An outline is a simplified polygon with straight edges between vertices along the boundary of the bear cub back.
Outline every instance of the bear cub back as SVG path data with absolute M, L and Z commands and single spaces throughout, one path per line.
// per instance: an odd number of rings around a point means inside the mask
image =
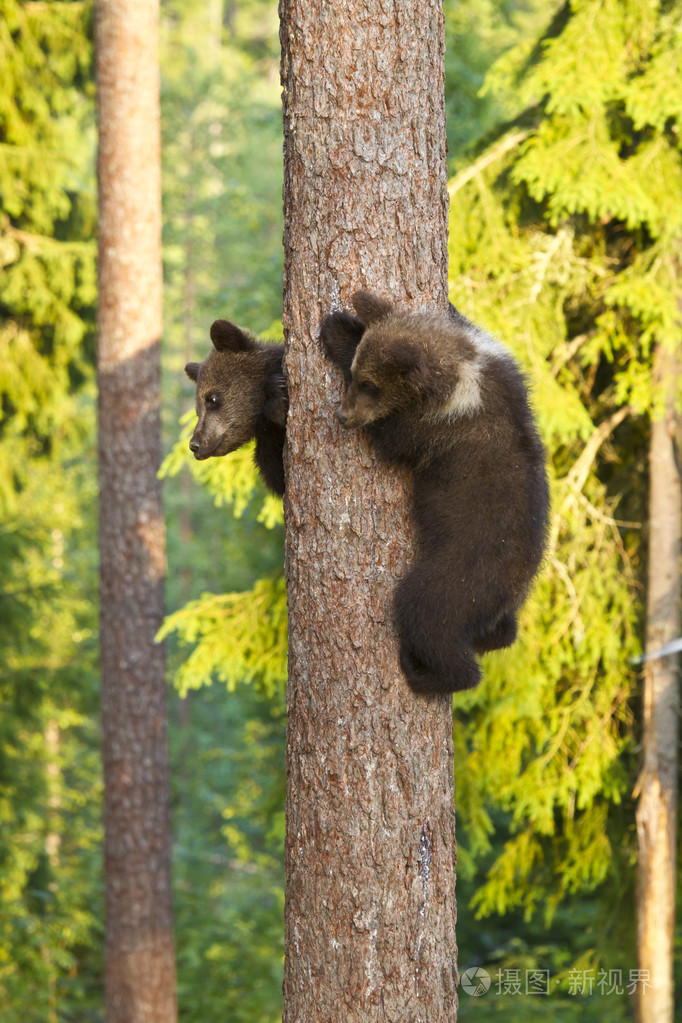
M 283 451 L 288 400 L 283 367 L 284 345 L 261 342 L 225 318 L 213 322 L 210 333 L 214 348 L 202 363 L 190 362 L 185 367 L 185 372 L 196 384 L 195 402 L 198 420 L 189 445 L 197 460 L 226 455 L 255 437 L 255 462 L 264 481 L 270 490 L 281 496 L 284 492 Z
M 475 654 L 511 645 L 517 635 L 517 615 L 543 557 L 549 507 L 544 448 L 537 433 L 522 372 L 508 351 L 457 311 L 407 310 L 368 292 L 357 292 L 352 299 L 356 315 L 344 310 L 330 314 L 322 323 L 321 342 L 328 356 L 343 372 L 347 389 L 337 413 L 340 423 L 347 429 L 364 428 L 381 458 L 411 468 L 417 547 L 416 560 L 395 591 L 394 611 L 401 642 L 401 667 L 410 685 L 419 692 L 449 692 L 474 687 L 481 678 Z

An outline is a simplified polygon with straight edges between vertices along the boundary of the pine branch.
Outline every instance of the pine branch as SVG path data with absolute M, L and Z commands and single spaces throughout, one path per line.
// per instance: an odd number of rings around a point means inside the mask
M 55 249 L 62 253 L 69 251 L 91 251 L 95 245 L 94 240 L 80 241 L 61 240 L 49 236 L 27 232 L 14 227 L 8 223 L 4 223 L 0 229 L 0 234 L 5 234 L 10 236 L 30 251 L 35 252 L 46 249 Z
M 450 199 L 473 178 L 479 174 L 489 166 L 499 160 L 507 153 L 527 138 L 530 133 L 526 131 L 513 133 L 501 139 L 499 143 L 488 150 L 475 162 L 458 173 L 447 186 Z
M 563 367 L 591 337 L 585 333 L 577 335 L 570 341 L 565 343 L 560 347 L 555 348 L 552 354 L 552 363 L 550 367 L 550 374 L 555 378 Z
M 602 422 L 593 433 L 587 442 L 583 451 L 567 475 L 567 481 L 572 489 L 579 492 L 583 489 L 593 463 L 601 446 L 615 429 L 632 411 L 630 406 L 623 406 Z

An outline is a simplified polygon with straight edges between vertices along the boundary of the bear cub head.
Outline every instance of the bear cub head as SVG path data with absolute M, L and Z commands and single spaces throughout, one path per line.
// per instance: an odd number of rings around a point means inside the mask
M 214 349 L 202 363 L 190 362 L 185 367 L 185 372 L 196 384 L 196 408 L 198 420 L 189 445 L 196 459 L 200 460 L 229 454 L 256 436 L 263 419 L 277 426 L 284 427 L 287 409 L 286 391 L 282 369 L 283 346 L 259 342 L 229 320 L 219 319 L 211 325 L 210 334 Z
M 451 318 L 435 311 L 404 309 L 381 297 L 365 291 L 358 291 L 351 298 L 357 317 L 344 310 L 327 316 L 322 328 L 323 346 L 332 360 L 344 370 L 347 390 L 337 411 L 340 424 L 348 429 L 370 426 L 406 409 L 425 403 L 441 403 L 447 397 L 462 374 L 462 367 L 475 358 L 475 345 Z M 453 347 L 453 334 L 457 342 Z

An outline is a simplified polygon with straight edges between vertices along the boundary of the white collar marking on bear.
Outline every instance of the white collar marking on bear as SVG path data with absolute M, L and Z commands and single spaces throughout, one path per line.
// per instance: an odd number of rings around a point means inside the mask
M 483 330 L 476 328 L 466 335 L 476 348 L 475 358 L 460 363 L 457 383 L 453 391 L 436 413 L 437 418 L 454 418 L 475 413 L 482 407 L 481 379 L 484 368 L 489 361 L 501 359 L 510 360 L 511 356 L 503 346 Z

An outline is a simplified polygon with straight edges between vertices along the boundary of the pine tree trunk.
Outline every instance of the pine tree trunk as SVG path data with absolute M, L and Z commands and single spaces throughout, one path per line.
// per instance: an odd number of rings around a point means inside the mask
M 644 981 L 638 987 L 638 1023 L 672 1023 L 674 1016 L 673 963 L 675 915 L 678 730 L 679 726 L 679 655 L 652 656 L 645 664 L 644 690 L 643 761 L 637 819 L 639 853 L 638 874 L 638 965 Z M 660 346 L 655 356 L 654 373 L 665 398 L 664 414 L 652 422 L 650 454 L 649 564 L 646 649 L 649 655 L 680 636 L 680 566 L 682 514 L 682 488 L 674 447 L 680 424 L 675 408 L 680 369 L 679 360 Z
M 171 904 L 169 798 L 164 648 L 153 641 L 164 615 L 165 537 L 158 472 L 160 456 L 161 225 L 157 0 L 97 0 L 96 11 L 98 112 L 99 248 L 98 376 L 99 388 L 102 721 L 105 787 L 106 995 L 108 1023 L 173 1023 L 176 1017 L 174 953 Z
M 63 781 L 60 763 L 61 734 L 58 722 L 51 717 L 45 724 L 44 736 L 46 760 L 45 769 L 46 773 L 47 813 L 49 827 L 45 839 L 45 853 L 49 864 L 51 879 L 51 888 L 53 892 L 59 883 L 60 853 L 61 846 L 60 815 L 62 804 Z M 59 1023 L 58 968 L 53 962 L 48 946 L 44 945 L 41 952 L 47 968 L 48 1000 L 46 1023 Z
M 374 0 L 281 0 L 282 72 L 285 112 L 285 275 L 284 316 L 290 401 L 285 509 L 289 628 L 289 653 L 284 1023 L 452 1021 L 456 1020 L 455 858 L 451 700 L 413 696 L 399 670 L 391 607 L 392 594 L 411 557 L 409 479 L 378 464 L 364 436 L 341 432 L 334 414 L 341 389 L 340 374 L 322 359 L 318 345 L 320 318 L 332 308 L 347 305 L 354 289 L 364 286 L 414 305 L 447 302 L 447 209 L 443 80 L 443 17 L 441 0 L 412 0 L 390 5 Z

